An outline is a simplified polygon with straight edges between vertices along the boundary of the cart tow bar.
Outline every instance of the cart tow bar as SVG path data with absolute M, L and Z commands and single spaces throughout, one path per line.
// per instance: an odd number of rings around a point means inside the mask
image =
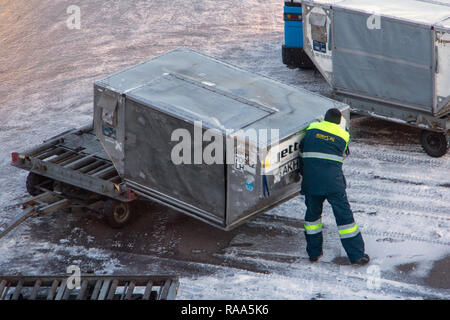
M 15 216 L 11 222 L 0 226 L 0 239 L 17 227 L 26 220 L 31 217 L 41 217 L 54 212 L 70 206 L 70 201 L 63 196 L 57 193 L 50 191 L 44 193 L 34 197 L 23 204 L 23 211 L 19 214 Z

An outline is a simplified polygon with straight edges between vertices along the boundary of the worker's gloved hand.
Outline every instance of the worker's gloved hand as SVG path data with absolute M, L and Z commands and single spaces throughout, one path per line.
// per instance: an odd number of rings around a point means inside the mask
M 350 150 L 348 146 L 347 147 L 345 151 L 345 155 L 346 157 L 350 155 Z
M 302 175 L 303 175 L 303 170 L 304 166 L 303 159 L 301 156 L 299 159 L 299 174 Z
M 294 176 L 294 182 L 298 182 L 301 181 L 302 176 L 301 175 L 299 171 L 295 173 Z

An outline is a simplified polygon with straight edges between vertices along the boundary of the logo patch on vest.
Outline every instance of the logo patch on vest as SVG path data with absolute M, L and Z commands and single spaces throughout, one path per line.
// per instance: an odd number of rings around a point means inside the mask
M 330 141 L 335 142 L 335 137 L 325 135 L 318 133 L 316 134 L 316 138 L 321 139 L 326 141 Z

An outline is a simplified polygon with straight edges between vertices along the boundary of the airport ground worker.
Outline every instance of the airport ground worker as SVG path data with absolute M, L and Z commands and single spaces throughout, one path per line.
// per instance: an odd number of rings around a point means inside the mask
M 360 231 L 354 219 L 346 194 L 346 183 L 342 168 L 344 155 L 349 153 L 348 146 L 350 135 L 340 124 L 344 121 L 340 111 L 334 108 L 327 111 L 324 121 L 311 123 L 307 130 L 304 138 L 300 144 L 300 151 L 302 155 L 302 173 L 303 177 L 301 193 L 305 195 L 305 202 L 307 209 L 305 217 L 305 232 L 307 244 L 307 251 L 311 262 L 316 262 L 323 255 L 322 246 L 323 241 L 322 224 L 322 214 L 323 204 L 325 200 L 329 202 L 333 210 L 341 242 L 352 264 L 363 265 L 370 261 L 369 255 L 365 254 L 364 242 Z

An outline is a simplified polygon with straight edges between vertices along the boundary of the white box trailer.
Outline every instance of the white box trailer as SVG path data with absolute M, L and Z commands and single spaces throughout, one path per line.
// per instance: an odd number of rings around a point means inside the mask
M 303 24 L 304 50 L 335 92 L 335 97 L 343 100 L 355 110 L 366 114 L 423 128 L 422 141 L 425 151 L 433 156 L 440 156 L 446 153 L 448 146 L 447 136 L 450 124 L 450 4 L 409 0 L 304 0 L 302 4 L 303 14 Z

